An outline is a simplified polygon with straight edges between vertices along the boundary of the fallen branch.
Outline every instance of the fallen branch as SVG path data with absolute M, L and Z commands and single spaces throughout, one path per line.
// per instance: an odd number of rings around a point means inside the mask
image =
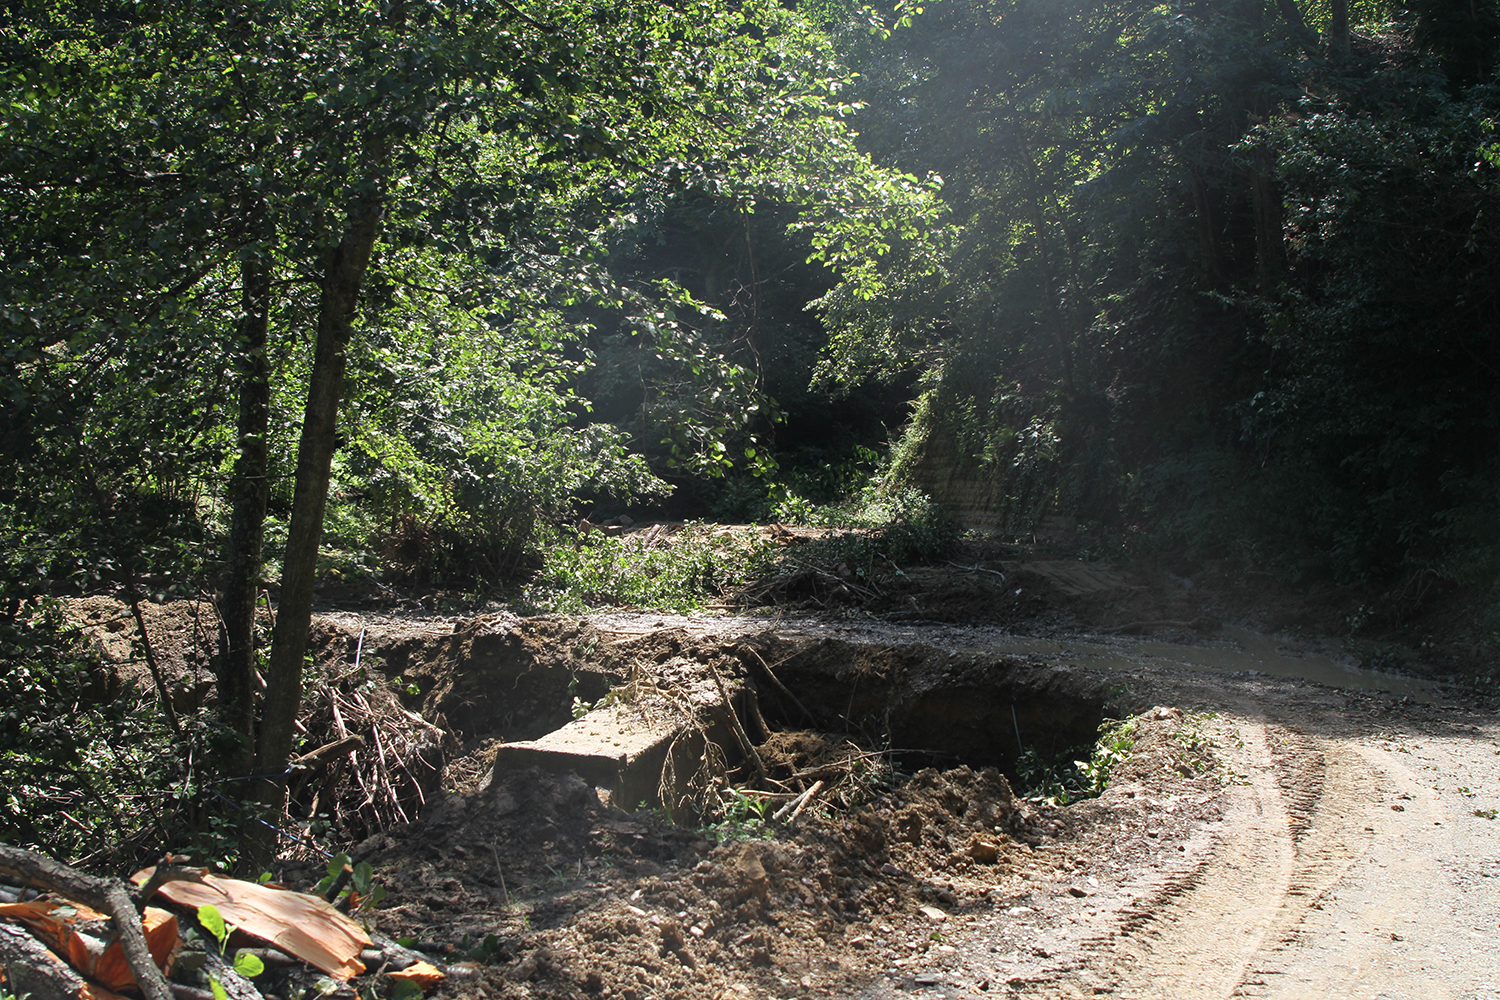
M 306 754 L 291 759 L 290 766 L 294 768 L 306 768 L 343 755 L 363 747 L 365 741 L 358 735 L 347 735 L 333 742 L 324 745 Z
M 824 785 L 823 780 L 818 780 L 798 797 L 785 804 L 773 814 L 772 819 L 778 821 L 790 813 L 793 821 L 801 812 L 809 800 L 823 789 Z
M 147 1000 L 174 1000 L 165 978 L 151 956 L 135 901 L 123 883 L 116 879 L 90 876 L 37 853 L 0 843 L 0 873 L 33 887 L 43 889 L 82 903 L 110 916 L 112 926 L 131 971 Z
M 262 994 L 250 980 L 235 970 L 231 962 L 218 953 L 214 947 L 205 949 L 206 962 L 205 966 L 212 978 L 217 979 L 229 1000 L 264 1000 Z
M 743 753 L 752 761 L 756 772 L 757 780 L 763 782 L 768 778 L 764 764 L 745 731 L 724 684 L 713 662 L 709 660 L 706 664 L 726 707 L 732 729 Z
M 126 582 L 126 592 L 148 669 L 156 688 L 164 714 L 174 735 L 180 738 L 182 734 L 182 729 L 169 693 L 142 613 L 133 575 Z
M 974 566 L 965 566 L 949 559 L 949 565 L 956 567 L 966 572 L 979 572 L 986 573 L 997 576 L 1003 581 L 1006 579 L 1005 575 L 1001 572 L 981 567 L 976 563 Z
M 171 863 L 175 860 L 170 855 L 155 866 L 149 879 L 134 892 L 138 911 L 143 911 L 147 903 L 163 885 L 175 881 L 188 881 L 203 884 L 207 869 L 182 867 Z
M 824 787 L 824 783 L 820 780 L 814 784 L 802 798 L 792 813 L 788 820 L 788 825 L 794 824 L 800 816 L 808 804 L 815 799 Z
M 778 691 L 792 701 L 814 727 L 817 727 L 817 720 L 805 706 L 779 679 L 772 669 L 753 646 L 742 643 L 739 648 L 749 653 L 760 666 L 763 671 Z
M 19 925 L 0 922 L 0 966 L 9 976 L 3 987 L 5 994 L 37 1000 L 78 1000 L 98 990 L 83 979 L 75 970 Z

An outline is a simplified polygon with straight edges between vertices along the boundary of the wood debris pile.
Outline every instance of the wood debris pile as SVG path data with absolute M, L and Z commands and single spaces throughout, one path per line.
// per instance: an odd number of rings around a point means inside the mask
M 441 982 L 446 973 L 419 954 L 368 934 L 360 925 L 321 897 L 190 869 L 159 867 L 137 873 L 134 886 L 81 873 L 41 855 L 0 844 L 0 991 L 37 1000 L 123 1000 L 122 994 L 140 995 L 147 1000 L 262 1000 L 262 980 L 288 996 L 313 987 L 321 977 L 341 984 L 366 973 L 369 965 L 386 981 L 387 996 L 412 996 Z
M 439 785 L 450 739 L 440 727 L 405 707 L 387 684 L 370 682 L 367 668 L 356 658 L 354 665 L 310 689 L 299 718 L 299 727 L 317 748 L 294 759 L 288 783 L 287 819 L 292 826 L 316 822 L 328 824 L 343 841 L 355 842 L 381 830 L 410 823 Z

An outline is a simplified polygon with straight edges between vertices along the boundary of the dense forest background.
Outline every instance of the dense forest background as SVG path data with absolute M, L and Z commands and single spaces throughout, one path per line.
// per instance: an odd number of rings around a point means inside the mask
M 1077 518 L 1102 553 L 1224 559 L 1292 581 L 1442 581 L 1490 593 L 1500 579 L 1500 97 L 1500 8 L 1493 0 L 1136 2 L 1132 0 L 944 0 L 886 8 L 834 1 L 723 3 L 337 2 L 71 4 L 10 4 L 0 19 L 0 214 L 0 593 L 11 651 L 41 648 L 28 608 L 42 595 L 112 590 L 134 599 L 212 590 L 224 622 L 220 684 L 245 774 L 286 758 L 304 653 L 314 585 L 331 577 L 480 591 L 527 579 L 581 515 L 838 521 L 895 496 L 904 511 L 960 476 L 984 484 L 1000 532 L 1022 537 L 1047 515 Z M 252 694 L 255 599 L 268 580 L 281 594 L 264 706 Z
M 132 574 L 189 582 L 223 562 L 245 442 L 264 448 L 268 557 L 283 555 L 315 343 L 330 291 L 325 259 L 368 194 L 380 215 L 363 274 L 346 281 L 347 369 L 337 399 L 325 544 L 376 573 L 462 584 L 520 573 L 551 525 L 621 509 L 761 520 L 849 497 L 872 477 L 910 480 L 934 437 L 1001 484 L 1006 528 L 1019 536 L 1049 510 L 1076 515 L 1124 545 L 1234 556 L 1293 577 L 1384 578 L 1418 570 L 1488 586 L 1496 573 L 1496 205 L 1495 64 L 1500 18 L 1493 6 L 1056 3 L 943 2 L 888 11 L 834 4 L 526 12 L 503 4 L 322 10 L 318 5 L 39 7 L 5 25 L 4 247 L 3 548 L 10 595 Z M 632 76 L 636 56 L 654 46 L 682 64 Z

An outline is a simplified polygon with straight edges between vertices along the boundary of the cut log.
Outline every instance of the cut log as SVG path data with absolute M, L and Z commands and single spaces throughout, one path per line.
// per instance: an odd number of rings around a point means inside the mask
M 9 972 L 2 991 L 11 995 L 36 1000 L 124 1000 L 116 994 L 88 982 L 75 970 L 24 929 L 16 924 L 0 922 L 0 973 Z
M 153 961 L 135 903 L 123 883 L 116 879 L 99 878 L 84 874 L 43 855 L 0 843 L 0 873 L 34 887 L 50 891 L 85 904 L 109 916 L 128 965 L 147 1000 L 175 1000 L 161 971 Z
M 106 916 L 87 907 L 54 899 L 41 899 L 22 903 L 0 904 L 0 918 L 16 921 L 25 925 L 57 954 L 65 958 L 74 969 L 112 991 L 135 989 L 136 981 L 120 946 L 112 933 Z M 148 906 L 143 922 L 148 948 L 156 965 L 168 972 L 180 943 L 176 917 L 168 911 Z

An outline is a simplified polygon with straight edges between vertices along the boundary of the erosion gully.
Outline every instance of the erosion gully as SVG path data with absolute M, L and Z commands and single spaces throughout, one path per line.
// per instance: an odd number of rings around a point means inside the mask
M 915 879 L 892 842 L 869 865 L 869 879 L 914 882 L 909 891 L 879 886 L 801 946 L 748 929 L 692 923 L 694 939 L 669 919 L 660 949 L 671 970 L 636 956 L 636 982 L 617 968 L 621 956 L 579 954 L 588 974 L 520 947 L 499 996 L 829 996 L 954 998 L 1014 994 L 1057 996 L 1492 996 L 1497 988 L 1481 941 L 1495 939 L 1500 863 L 1493 813 L 1500 800 L 1500 747 L 1493 721 L 1448 704 L 1432 683 L 1369 671 L 1297 642 L 1228 626 L 1190 644 L 1091 634 L 1021 637 L 998 627 L 620 613 L 564 622 L 495 616 L 458 622 L 359 621 L 368 648 L 423 708 L 483 749 L 484 771 L 465 803 L 491 801 L 535 773 L 577 775 L 613 808 L 680 806 L 675 818 L 692 822 L 691 775 L 709 743 L 723 750 L 723 771 L 749 774 L 749 748 L 789 729 L 844 735 L 912 772 L 924 767 L 996 768 L 1012 776 L 1024 748 L 1051 753 L 1089 746 L 1102 720 L 1138 717 L 1137 748 L 1101 798 L 1063 808 L 1029 807 L 1013 831 L 1024 856 L 966 877 L 938 872 L 964 849 Z M 616 918 L 605 899 L 569 920 L 630 928 L 649 908 L 639 889 Z M 692 870 L 741 869 L 732 845 L 719 845 Z M 677 919 L 690 921 L 688 893 L 676 890 Z M 685 956 L 695 949 L 715 956 L 711 970 Z M 776 890 L 757 890 L 773 910 Z M 881 801 L 900 806 L 901 789 Z

